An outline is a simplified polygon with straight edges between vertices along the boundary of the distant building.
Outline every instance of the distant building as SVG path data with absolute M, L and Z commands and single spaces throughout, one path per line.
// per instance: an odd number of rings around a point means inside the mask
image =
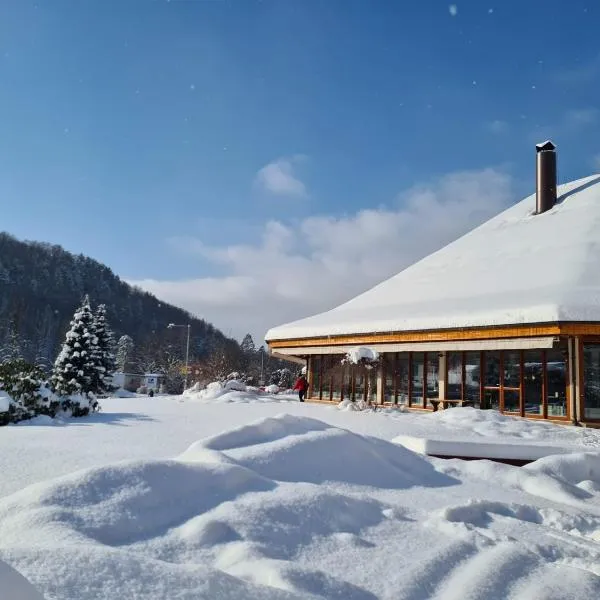
M 148 390 L 152 390 L 159 393 L 164 386 L 165 379 L 165 375 L 160 373 L 151 373 L 149 374 L 144 374 L 143 376 L 142 385 L 146 387 Z
M 142 385 L 143 375 L 139 374 L 117 372 L 113 376 L 113 385 L 114 385 L 129 391 L 134 392 Z
M 386 281 L 330 311 L 271 329 L 266 337 L 272 354 L 308 365 L 309 399 L 332 402 L 347 398 L 430 411 L 457 405 L 469 405 L 524 417 L 600 426 L 600 176 L 590 177 L 556 187 L 556 147 L 548 142 L 537 146 L 537 184 L 536 193 Z M 341 363 L 345 354 L 362 346 L 378 351 L 380 358 L 374 368 Z

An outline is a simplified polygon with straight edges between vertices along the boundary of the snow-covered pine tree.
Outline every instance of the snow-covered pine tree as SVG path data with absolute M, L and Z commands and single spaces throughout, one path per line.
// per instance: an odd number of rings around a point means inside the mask
M 94 403 L 92 392 L 94 383 L 97 379 L 98 367 L 97 359 L 98 355 L 97 338 L 95 333 L 94 318 L 90 305 L 89 297 L 86 295 L 81 305 L 74 314 L 61 351 L 55 361 L 51 380 L 52 388 L 61 399 L 64 408 L 72 410 L 74 416 L 86 414 Z M 71 397 L 81 395 L 82 399 L 76 400 Z
M 133 339 L 128 335 L 124 335 L 119 338 L 117 345 L 116 364 L 118 369 L 122 372 L 126 372 L 127 363 L 131 356 L 133 351 L 134 345 Z
M 240 346 L 243 353 L 248 356 L 252 356 L 256 351 L 255 344 L 252 337 L 250 333 L 247 333 L 243 339 Z
M 97 373 L 92 390 L 96 394 L 108 394 L 116 389 L 112 382 L 113 376 L 116 370 L 116 364 L 114 352 L 114 345 L 113 334 L 108 324 L 106 317 L 106 306 L 102 304 L 98 306 L 94 316 L 94 330 L 97 340 L 97 351 L 96 358 L 98 365 Z

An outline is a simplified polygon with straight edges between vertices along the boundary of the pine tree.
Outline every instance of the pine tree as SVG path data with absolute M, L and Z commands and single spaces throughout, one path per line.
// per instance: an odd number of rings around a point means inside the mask
M 116 370 L 113 334 L 107 322 L 106 315 L 106 306 L 102 304 L 97 307 L 94 317 L 94 332 L 97 339 L 97 351 L 95 357 L 98 367 L 92 390 L 95 394 L 105 394 L 114 391 L 115 387 L 112 383 L 113 376 Z
M 51 381 L 53 390 L 64 399 L 63 404 L 66 408 L 72 408 L 74 415 L 87 413 L 88 406 L 74 406 L 68 396 L 80 394 L 89 399 L 89 393 L 93 391 L 94 382 L 97 381 L 98 368 L 97 359 L 98 353 L 97 338 L 95 334 L 94 319 L 88 296 L 86 296 L 81 306 L 75 312 L 68 331 L 61 351 L 55 361 Z
M 253 355 L 256 351 L 255 344 L 252 337 L 250 333 L 246 334 L 241 343 L 241 347 L 242 351 L 245 355 Z
M 126 370 L 127 363 L 130 358 L 133 351 L 134 345 L 133 339 L 128 335 L 124 335 L 119 338 L 117 345 L 116 362 L 117 367 L 121 372 L 125 372 Z

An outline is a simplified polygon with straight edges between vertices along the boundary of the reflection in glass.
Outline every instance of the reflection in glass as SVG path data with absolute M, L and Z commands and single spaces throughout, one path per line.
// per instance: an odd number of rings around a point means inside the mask
M 524 355 L 524 410 L 526 414 L 539 415 L 543 415 L 543 404 L 542 400 L 543 388 L 543 360 L 542 351 L 538 350 L 525 350 Z
M 342 388 L 343 366 L 339 362 L 338 358 L 335 362 L 335 368 L 332 369 L 332 391 L 331 395 L 333 400 L 341 400 L 342 394 Z
M 558 350 L 548 350 L 546 355 L 547 367 L 547 409 L 549 417 L 554 417 L 567 416 L 567 398 L 566 394 L 567 386 L 567 363 L 566 356 L 562 351 Z
M 320 398 L 320 394 L 321 376 L 320 371 L 322 358 L 318 356 L 311 358 L 311 382 L 312 398 Z
M 368 380 L 369 384 L 368 389 L 368 395 L 367 400 L 373 403 L 377 401 L 377 369 L 378 368 L 374 367 L 370 369 L 366 369 L 366 376 Z
M 600 344 L 585 344 L 583 353 L 584 373 L 584 415 L 586 419 L 592 419 L 596 420 L 600 419 Z
M 355 388 L 354 401 L 365 400 L 365 383 L 366 385 L 365 376 L 365 368 L 355 369 Z
M 333 361 L 331 356 L 327 356 L 323 358 L 322 375 L 322 394 L 321 396 L 322 400 L 330 400 L 331 384 L 331 373 Z
M 447 355 L 447 373 L 446 394 L 446 399 L 451 400 L 462 400 L 462 352 L 449 352 Z
M 520 390 L 505 389 L 503 399 L 504 397 L 504 412 L 513 412 L 520 413 Z
M 427 353 L 427 377 L 426 381 L 427 385 L 427 399 L 439 399 L 439 358 L 438 353 Z
M 389 403 L 394 403 L 395 399 L 394 395 L 395 391 L 395 359 L 394 361 L 395 355 L 392 353 L 386 353 L 383 357 L 384 379 L 384 402 Z
M 412 383 L 411 396 L 411 405 L 423 406 L 424 402 L 423 391 L 424 393 L 424 354 L 419 352 L 412 353 L 412 368 L 411 379 Z
M 484 382 L 484 386 L 495 387 L 500 387 L 500 352 L 494 351 L 485 352 L 484 368 L 485 366 Z
M 487 409 L 500 410 L 500 404 L 499 400 L 500 396 L 500 389 L 484 389 L 482 404 L 482 409 Z
M 480 402 L 480 352 L 465 352 L 465 387 L 464 391 L 465 395 L 464 399 L 474 403 L 475 406 L 478 406 Z
M 407 353 L 397 354 L 396 369 L 397 402 L 397 403 L 408 405 L 409 399 L 409 356 Z
M 514 388 L 520 388 L 520 352 L 510 351 L 512 352 L 505 351 L 503 355 L 503 382 L 505 387 Z
M 352 380 L 352 367 L 348 365 L 343 367 L 342 383 L 342 393 L 344 399 L 353 399 Z

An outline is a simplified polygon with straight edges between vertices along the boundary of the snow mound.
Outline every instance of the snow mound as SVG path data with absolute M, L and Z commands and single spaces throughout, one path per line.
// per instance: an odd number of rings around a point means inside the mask
M 134 392 L 132 392 L 123 388 L 118 389 L 112 393 L 112 396 L 119 398 L 137 398 L 138 396 L 139 395 Z
M 175 460 L 126 462 L 82 471 L 45 483 L 35 484 L 0 501 L 0 554 L 7 558 L 49 596 L 81 600 L 123 597 L 173 598 L 243 598 L 370 597 L 356 585 L 317 568 L 298 564 L 293 558 L 321 538 L 338 543 L 340 533 L 353 538 L 386 520 L 386 505 L 369 495 L 349 493 L 350 488 L 399 490 L 417 486 L 449 486 L 456 481 L 435 471 L 427 461 L 391 443 L 354 434 L 314 419 L 283 415 L 262 420 L 197 442 Z M 94 564 L 94 569 L 81 569 L 80 564 Z M 343 487 L 323 484 L 339 482 Z
M 346 359 L 349 363 L 354 364 L 358 364 L 362 362 L 376 362 L 379 358 L 379 353 L 375 350 L 368 347 L 357 347 L 351 349 L 346 355 Z
M 247 391 L 247 387 L 246 384 L 241 381 L 234 379 L 226 381 L 225 385 L 225 389 L 229 391 Z
M 6 598 L 6 600 L 44 600 L 34 587 L 29 583 L 25 577 L 4 562 L 0 560 L 0 591 L 2 594 L 2 598 Z
M 249 422 L 197 441 L 175 459 L 128 461 L 85 470 L 33 485 L 0 500 L 0 557 L 18 570 L 49 598 L 76 600 L 142 598 L 149 600 L 311 599 L 347 598 L 352 600 L 397 599 L 471 600 L 590 599 L 600 597 L 600 465 L 600 454 L 588 453 L 546 458 L 522 469 L 492 462 L 427 459 L 388 441 L 356 433 L 303 415 L 282 414 Z M 332 410 L 330 415 L 343 422 L 379 421 L 379 414 L 352 415 Z M 252 414 L 260 407 L 232 407 Z M 26 431 L 9 428 L 9 433 L 22 434 Z M 205 405 L 205 415 L 216 408 Z

